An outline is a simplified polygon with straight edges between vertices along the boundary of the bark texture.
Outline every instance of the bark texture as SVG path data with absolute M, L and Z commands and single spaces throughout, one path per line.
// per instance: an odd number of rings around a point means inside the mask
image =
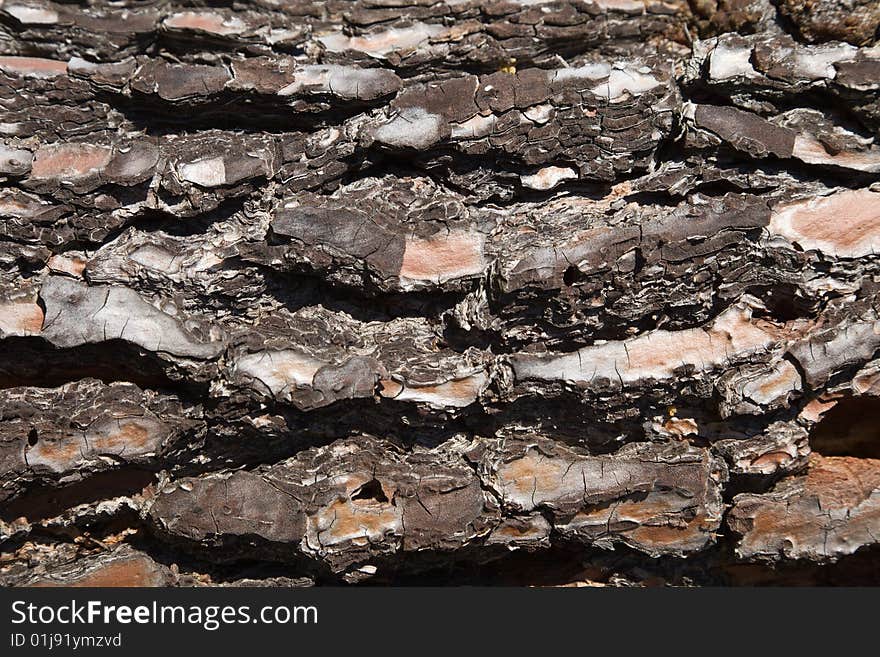
M 309 585 L 317 583 L 720 584 L 880 584 L 880 8 L 869 0 L 490 0 L 269 1 L 199 3 L 147 0 L 72 3 L 3 0 L 0 9 L 0 579 L 3 585 Z

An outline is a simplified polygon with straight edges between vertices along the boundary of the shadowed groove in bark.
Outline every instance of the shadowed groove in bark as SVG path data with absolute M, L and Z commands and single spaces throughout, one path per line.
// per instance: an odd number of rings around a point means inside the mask
M 217 2 L 199 8 L 151 0 L 104 7 L 26 0 L 0 6 L 0 176 L 0 493 L 0 582 L 176 585 L 449 584 L 727 585 L 876 583 L 880 454 L 874 426 L 880 389 L 880 141 L 878 13 L 870 2 L 549 0 L 536 3 L 309 3 Z
M 810 442 L 813 450 L 827 456 L 850 456 L 875 459 L 880 458 L 880 406 L 876 398 L 851 397 L 838 400 L 835 405 L 811 431 Z

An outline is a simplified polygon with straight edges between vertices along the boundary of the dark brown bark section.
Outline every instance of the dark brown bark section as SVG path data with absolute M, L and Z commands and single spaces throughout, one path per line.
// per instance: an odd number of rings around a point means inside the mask
M 346 582 L 687 584 L 876 583 L 880 467 L 876 458 L 880 349 L 880 60 L 875 3 L 731 1 L 400 2 L 240 3 L 204 8 L 169 2 L 76 5 L 23 0 L 0 7 L 0 176 L 0 578 L 5 585 L 302 585 Z M 846 424 L 841 409 L 859 409 L 865 421 Z

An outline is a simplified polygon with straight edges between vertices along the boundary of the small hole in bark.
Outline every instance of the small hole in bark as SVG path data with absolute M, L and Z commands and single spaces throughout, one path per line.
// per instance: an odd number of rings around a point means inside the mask
M 880 458 L 880 398 L 863 397 L 843 398 L 826 413 L 819 423 L 813 428 L 809 439 L 812 450 L 826 456 L 850 456 L 862 458 Z
M 35 428 L 31 428 L 28 434 L 28 445 L 32 447 L 36 445 L 39 439 L 37 430 Z
M 566 286 L 570 286 L 574 285 L 577 281 L 580 275 L 580 270 L 574 265 L 570 265 L 565 271 L 563 275 L 563 280 Z
M 373 479 L 363 485 L 352 494 L 351 498 L 352 500 L 363 499 L 374 500 L 380 502 L 388 502 L 388 498 L 385 494 L 379 481 L 375 479 Z

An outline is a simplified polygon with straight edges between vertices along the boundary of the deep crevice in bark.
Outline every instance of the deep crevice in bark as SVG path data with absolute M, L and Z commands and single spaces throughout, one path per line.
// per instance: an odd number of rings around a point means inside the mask
M 880 182 L 879 12 L 868 2 L 581 2 L 441 4 L 211 2 L 197 8 L 152 1 L 103 7 L 29 0 L 0 8 L 0 177 L 0 520 L 0 582 L 177 585 L 445 584 L 636 585 L 876 584 L 880 442 L 875 430 L 880 395 L 878 271 Z

